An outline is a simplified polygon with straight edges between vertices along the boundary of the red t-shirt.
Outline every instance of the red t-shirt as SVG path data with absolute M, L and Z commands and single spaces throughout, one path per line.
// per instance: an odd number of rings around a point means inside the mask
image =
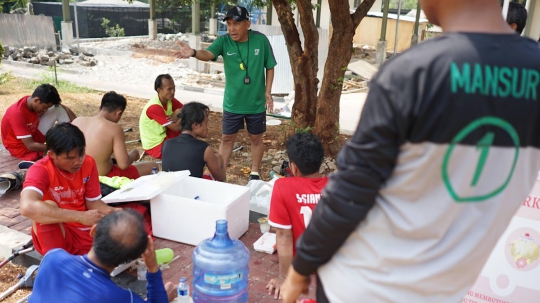
M 86 211 L 86 200 L 91 201 L 95 201 L 101 199 L 101 192 L 98 175 L 97 167 L 94 159 L 87 154 L 79 171 L 73 174 L 63 171 L 56 167 L 53 160 L 48 156 L 38 161 L 28 169 L 23 187 L 23 190 L 33 190 L 39 192 L 42 196 L 42 201 L 51 200 L 57 203 L 58 207 L 65 209 L 81 211 Z M 76 227 L 88 227 L 76 222 L 64 223 Z
M 24 144 L 21 139 L 32 137 L 35 142 L 41 143 L 45 143 L 45 137 L 38 129 L 39 121 L 39 117 L 38 113 L 29 110 L 26 101 L 29 96 L 25 96 L 16 103 L 11 105 L 6 111 L 1 122 L 1 134 L 2 142 L 11 155 L 20 159 L 25 159 L 25 155 L 30 152 Z
M 293 254 L 296 254 L 296 242 L 307 226 L 312 216 L 313 211 L 320 199 L 322 190 L 326 185 L 328 177 L 318 178 L 288 177 L 277 180 L 274 185 L 272 195 L 269 213 L 269 224 L 277 228 L 288 229 L 292 228 L 293 238 Z
M 146 113 L 149 118 L 154 120 L 160 124 L 165 127 L 172 123 L 169 116 L 166 113 L 163 107 L 155 104 L 148 107 Z M 173 113 L 174 111 L 183 107 L 182 103 L 176 99 L 172 99 L 171 104 Z M 167 138 L 174 138 L 180 133 L 172 131 L 167 128 L 166 132 Z

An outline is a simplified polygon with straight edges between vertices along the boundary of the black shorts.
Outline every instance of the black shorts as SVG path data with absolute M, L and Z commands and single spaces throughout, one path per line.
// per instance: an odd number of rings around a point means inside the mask
M 266 130 L 266 111 L 258 114 L 236 114 L 225 111 L 223 111 L 222 124 L 222 130 L 223 134 L 228 135 L 232 135 L 238 133 L 239 130 L 244 129 L 244 119 L 247 126 L 247 130 L 250 134 L 254 135 L 263 134 Z

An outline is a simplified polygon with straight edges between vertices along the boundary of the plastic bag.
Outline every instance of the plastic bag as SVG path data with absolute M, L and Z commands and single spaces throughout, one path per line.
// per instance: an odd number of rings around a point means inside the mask
M 253 180 L 249 181 L 247 185 L 250 189 L 250 204 L 267 209 L 268 211 L 270 204 L 271 198 L 274 182 L 279 178 L 275 177 L 271 181 L 267 182 L 259 180 Z

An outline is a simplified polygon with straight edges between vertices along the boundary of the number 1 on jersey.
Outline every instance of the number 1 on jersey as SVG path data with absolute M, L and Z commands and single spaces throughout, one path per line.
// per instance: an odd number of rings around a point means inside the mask
M 300 214 L 303 215 L 305 225 L 306 229 L 312 217 L 312 210 L 310 207 L 306 206 L 302 206 L 300 209 Z
M 495 134 L 492 132 L 488 132 L 482 139 L 478 141 L 477 145 L 477 149 L 481 149 L 480 155 L 475 173 L 473 179 L 471 183 L 471 186 L 476 186 L 480 177 L 489 153 L 489 150 L 493 143 Z

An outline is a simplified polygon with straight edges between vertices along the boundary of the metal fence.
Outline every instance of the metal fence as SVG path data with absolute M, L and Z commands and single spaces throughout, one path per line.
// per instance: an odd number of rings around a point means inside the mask
M 148 35 L 149 7 L 124 5 L 122 6 L 97 6 L 82 5 L 81 1 L 81 5 L 77 4 L 77 12 L 79 27 L 79 34 L 80 38 L 99 38 L 106 37 L 105 28 L 102 26 L 103 18 L 110 20 L 109 27 L 118 25 L 123 28 L 126 36 L 133 36 Z M 169 33 L 188 32 L 191 28 L 191 7 L 187 6 L 156 13 L 157 24 L 159 33 Z M 40 14 L 53 17 L 56 29 L 60 32 L 60 23 L 62 20 L 62 3 L 53 3 L 35 2 L 33 5 L 35 16 Z M 207 16 L 201 16 L 201 31 L 205 30 Z M 72 21 L 74 20 L 74 7 L 72 3 L 70 6 Z
M 294 88 L 294 81 L 285 39 L 279 26 L 255 25 L 251 25 L 251 29 L 264 33 L 268 38 L 272 46 L 275 58 L 278 64 L 275 68 L 275 73 L 274 82 L 272 88 L 272 93 L 277 94 L 285 94 L 291 92 Z M 318 72 L 317 76 L 321 84 L 324 71 L 324 67 L 328 57 L 329 41 L 330 38 L 328 29 L 318 29 L 319 35 L 318 60 Z M 300 31 L 301 41 L 304 41 L 303 33 Z
M 4 46 L 7 45 L 17 47 L 29 46 L 46 47 L 56 47 L 56 41 L 52 17 L 14 14 L 0 14 L 0 41 Z

